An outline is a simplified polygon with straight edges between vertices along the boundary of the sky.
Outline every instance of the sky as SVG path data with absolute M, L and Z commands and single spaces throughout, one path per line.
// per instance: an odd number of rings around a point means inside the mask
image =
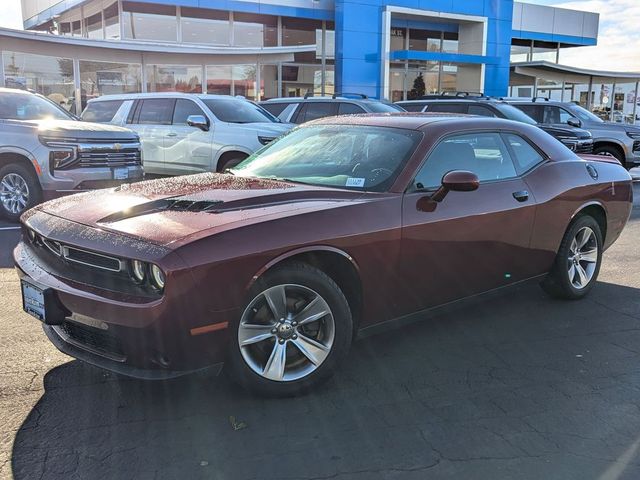
M 600 13 L 600 32 L 597 46 L 565 49 L 561 52 L 560 63 L 567 65 L 601 70 L 624 71 L 640 71 L 640 28 L 638 22 L 640 18 L 640 0 L 524 0 L 530 3 L 541 4 Z M 0 16 L 0 26 L 21 29 L 22 24 L 20 0 L 1 0 L 3 4 L 3 12 Z

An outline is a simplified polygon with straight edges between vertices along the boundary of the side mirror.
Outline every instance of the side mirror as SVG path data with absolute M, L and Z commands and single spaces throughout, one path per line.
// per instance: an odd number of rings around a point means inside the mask
M 449 191 L 469 192 L 477 190 L 479 186 L 479 180 L 476 174 L 468 171 L 457 170 L 449 172 L 443 176 L 440 188 L 431 196 L 431 201 L 440 202 L 445 198 Z
M 209 131 L 209 124 L 205 116 L 201 115 L 190 115 L 187 119 L 187 125 L 198 128 L 203 131 Z
M 571 126 L 578 128 L 581 128 L 582 124 L 580 120 L 574 117 L 570 117 L 567 121 L 566 123 Z

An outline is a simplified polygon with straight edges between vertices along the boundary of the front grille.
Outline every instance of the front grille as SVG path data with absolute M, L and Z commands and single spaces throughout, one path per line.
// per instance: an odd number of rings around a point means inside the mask
M 62 246 L 62 253 L 64 258 L 69 261 L 93 267 L 115 272 L 119 272 L 123 269 L 121 261 L 117 258 L 84 250 L 69 246 Z
M 114 335 L 107 331 L 74 322 L 65 321 L 58 327 L 71 343 L 99 354 L 107 356 L 118 361 L 124 361 L 126 358 L 119 339 Z
M 640 152 L 640 141 L 635 141 L 633 144 L 633 149 L 631 149 L 635 152 Z
M 139 148 L 106 149 L 79 149 L 77 163 L 73 166 L 82 167 L 110 167 L 139 166 L 142 164 L 141 153 Z
M 584 143 L 578 143 L 575 148 L 575 152 L 578 153 L 586 154 L 594 152 L 593 151 L 593 142 L 586 142 Z

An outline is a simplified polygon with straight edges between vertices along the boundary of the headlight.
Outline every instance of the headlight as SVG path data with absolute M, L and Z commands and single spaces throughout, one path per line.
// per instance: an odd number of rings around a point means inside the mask
M 163 290 L 165 285 L 165 275 L 159 267 L 155 265 L 151 265 L 151 280 L 153 285 L 159 290 Z
M 640 139 L 640 132 L 630 131 L 628 131 L 626 132 L 629 137 L 633 139 Z
M 29 240 L 33 243 L 34 243 L 36 239 L 36 235 L 34 231 L 32 229 L 28 228 L 27 229 L 27 235 Z
M 143 283 L 145 279 L 146 275 L 146 267 L 145 263 L 134 259 L 131 263 L 131 274 L 134 280 L 138 283 Z
M 63 169 L 73 164 L 77 158 L 76 148 L 67 147 L 63 148 L 55 146 L 56 150 L 50 152 L 49 156 L 50 160 L 51 167 L 54 169 Z

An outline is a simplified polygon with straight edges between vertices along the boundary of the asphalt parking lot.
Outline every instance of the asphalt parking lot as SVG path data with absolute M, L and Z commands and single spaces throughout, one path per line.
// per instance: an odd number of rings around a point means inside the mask
M 200 374 L 160 383 L 141 382 L 117 377 L 62 355 L 47 341 L 37 321 L 22 312 L 17 278 L 11 268 L 10 253 L 19 233 L 0 225 L 0 478 L 30 479 L 367 479 L 587 479 L 612 480 L 640 478 L 640 250 L 640 185 L 636 185 L 636 208 L 622 237 L 605 255 L 599 283 L 585 301 L 565 302 L 548 299 L 536 285 L 524 286 L 509 295 L 492 299 L 358 342 L 343 369 L 330 382 L 306 397 L 282 400 L 252 398 L 223 378 Z

